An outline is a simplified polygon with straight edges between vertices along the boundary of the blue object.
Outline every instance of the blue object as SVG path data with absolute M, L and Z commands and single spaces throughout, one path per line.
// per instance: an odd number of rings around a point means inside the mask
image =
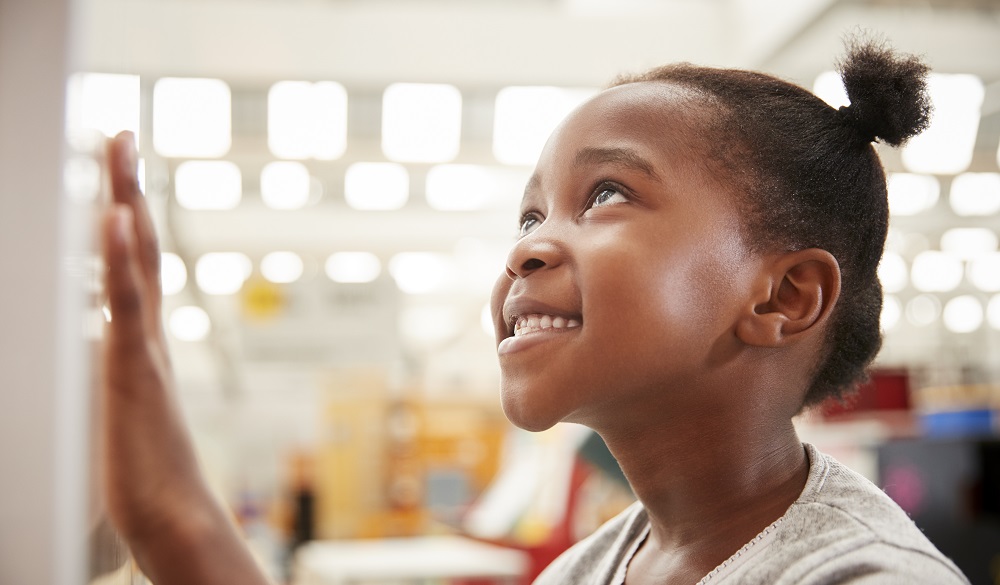
M 994 432 L 993 418 L 994 412 L 985 408 L 980 410 L 950 411 L 921 414 L 921 421 L 925 436 L 951 436 L 988 435 Z

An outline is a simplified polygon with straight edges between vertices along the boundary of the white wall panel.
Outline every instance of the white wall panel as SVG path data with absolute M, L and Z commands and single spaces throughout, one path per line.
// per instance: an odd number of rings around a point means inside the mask
M 63 118 L 71 0 L 0 0 L 0 283 L 0 445 L 0 584 L 78 585 L 84 581 L 87 440 L 85 436 L 88 407 L 80 310 L 82 295 L 75 283 L 73 266 L 78 266 L 81 218 L 73 215 L 67 199 L 62 196 Z

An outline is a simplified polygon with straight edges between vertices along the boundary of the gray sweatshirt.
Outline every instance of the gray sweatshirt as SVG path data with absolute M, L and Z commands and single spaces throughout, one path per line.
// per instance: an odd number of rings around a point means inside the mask
M 821 585 L 847 583 L 861 585 L 889 584 L 968 585 L 968 581 L 957 567 L 934 547 L 904 512 L 886 494 L 865 478 L 806 443 L 805 447 L 810 463 L 809 475 L 803 492 L 782 517 L 699 582 L 703 585 L 734 585 L 738 584 L 783 585 L 798 584 Z M 628 562 L 648 533 L 649 522 L 644 508 L 637 502 L 558 558 L 535 580 L 535 585 L 577 584 L 582 585 L 619 585 L 623 583 Z

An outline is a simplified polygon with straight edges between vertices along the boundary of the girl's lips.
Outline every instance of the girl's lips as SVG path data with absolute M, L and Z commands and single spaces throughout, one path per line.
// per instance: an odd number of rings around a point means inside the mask
M 532 314 L 519 316 L 514 319 L 513 336 L 518 337 L 532 333 L 552 329 L 558 330 L 575 328 L 581 326 L 581 320 L 576 318 L 566 318 L 561 316 L 536 313 Z
M 514 334 L 504 339 L 498 344 L 497 351 L 498 355 L 503 355 L 527 349 L 536 345 L 560 338 L 561 336 L 574 334 L 580 330 L 581 324 L 579 320 L 569 320 L 559 317 L 558 319 L 563 319 L 564 323 L 561 327 L 550 326 L 543 328 L 538 323 L 531 325 L 531 318 L 540 318 L 542 315 L 532 315 L 524 318 L 524 327 L 519 327 L 523 321 L 519 318 L 515 326 Z M 569 321 L 574 322 L 573 326 L 568 325 Z M 549 320 L 554 321 L 556 317 Z

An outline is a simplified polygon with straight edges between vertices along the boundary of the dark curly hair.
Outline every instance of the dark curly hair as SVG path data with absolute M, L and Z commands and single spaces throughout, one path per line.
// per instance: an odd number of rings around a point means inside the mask
M 827 250 L 838 260 L 842 274 L 841 296 L 833 312 L 824 350 L 815 367 L 803 407 L 814 405 L 829 397 L 841 397 L 866 377 L 866 370 L 882 345 L 879 324 L 883 294 L 877 274 L 889 223 L 885 171 L 871 142 L 878 140 L 897 147 L 927 127 L 931 108 L 926 89 L 927 66 L 915 56 L 897 54 L 883 42 L 868 40 L 849 40 L 846 56 L 838 65 L 851 105 L 836 110 L 802 87 L 766 74 L 744 70 L 707 68 L 684 63 L 664 66 L 639 75 L 617 78 L 613 86 L 642 82 L 667 82 L 684 87 L 712 103 L 706 134 L 708 164 L 742 195 L 739 202 L 746 217 L 744 227 L 749 244 L 757 251 L 797 250 L 816 247 Z

